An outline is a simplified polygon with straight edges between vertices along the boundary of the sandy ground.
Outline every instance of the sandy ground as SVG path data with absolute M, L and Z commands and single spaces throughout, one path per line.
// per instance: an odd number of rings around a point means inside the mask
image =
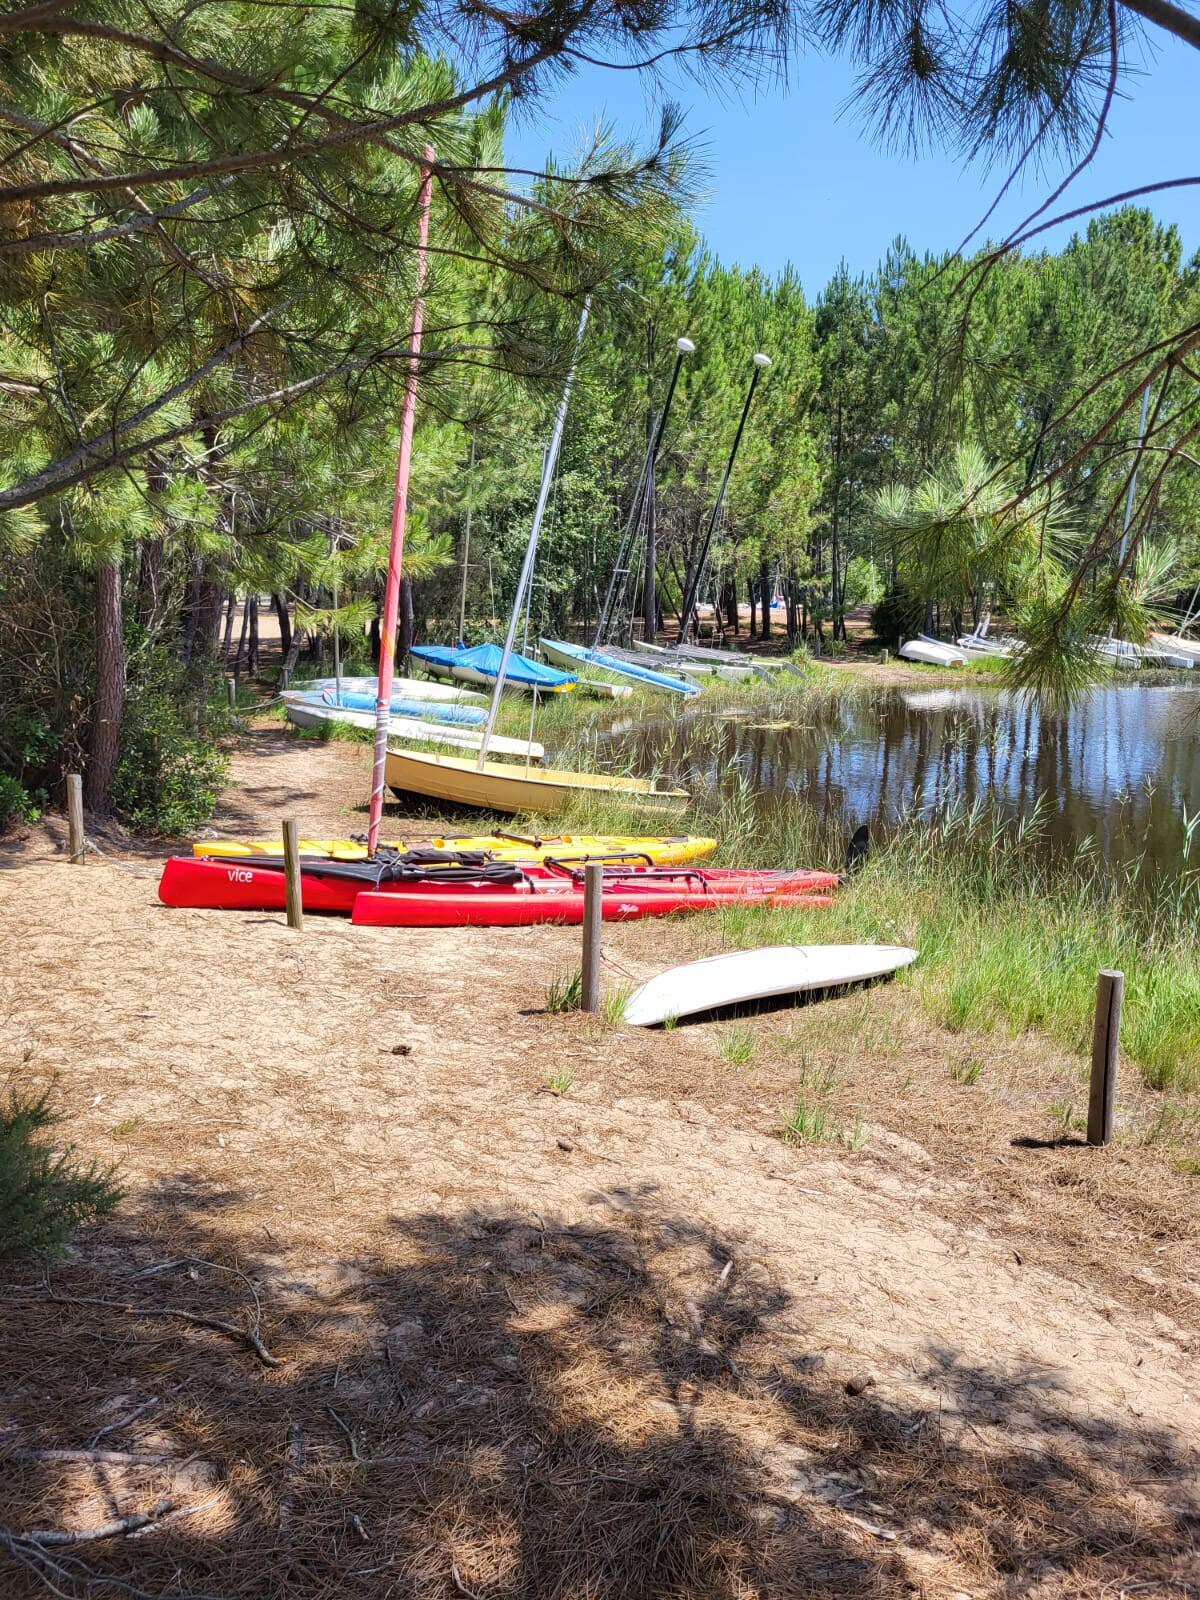
M 753 1059 L 735 1066 L 728 1022 L 650 1033 L 545 1011 L 546 983 L 578 961 L 575 930 L 400 932 L 311 917 L 298 936 L 278 916 L 169 911 L 156 902 L 154 852 L 108 837 L 113 860 L 70 868 L 57 821 L 0 851 L 0 1058 L 14 1086 L 55 1086 L 66 1141 L 119 1167 L 127 1196 L 116 1218 L 86 1233 L 46 1283 L 28 1266 L 0 1294 L 0 1594 L 502 1597 L 1091 1596 L 1200 1594 L 1200 1293 L 1194 1180 L 1166 1181 L 1141 1144 L 1097 1152 L 1052 1138 L 1046 1103 L 1080 1089 L 1078 1067 L 1031 1039 L 1004 1046 L 929 1032 L 898 985 L 750 1021 Z M 275 831 L 288 811 L 313 832 L 362 828 L 363 747 L 302 743 L 271 729 L 243 742 L 217 832 Z M 714 932 L 697 921 L 606 930 L 611 987 L 713 947 Z M 807 1086 L 866 1140 L 787 1145 L 778 1136 L 782 1110 Z M 86 1530 L 140 1512 L 154 1523 L 86 1544 L 40 1547 L 10 1537 L 33 1529 Z M 985 1068 L 973 1086 L 950 1074 L 982 1051 Z M 561 1071 L 575 1075 L 565 1096 L 546 1086 Z

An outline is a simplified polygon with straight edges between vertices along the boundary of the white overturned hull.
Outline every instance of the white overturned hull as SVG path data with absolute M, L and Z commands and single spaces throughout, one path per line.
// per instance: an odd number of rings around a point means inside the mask
M 482 747 L 482 734 L 477 730 L 442 724 L 428 723 L 415 718 L 393 717 L 389 719 L 389 738 L 444 746 L 458 752 L 476 752 Z M 367 731 L 374 731 L 375 719 L 372 713 L 333 707 L 316 706 L 295 700 L 285 693 L 283 698 L 288 718 L 295 726 L 314 729 L 325 724 L 339 723 Z M 544 748 L 540 743 L 494 735 L 489 743 L 489 753 L 537 761 L 544 757 Z
M 969 658 L 1006 658 L 1014 653 L 1015 646 L 1014 642 L 993 640 L 973 635 L 959 637 L 956 643 L 957 649 Z
M 912 948 L 870 945 L 771 946 L 713 957 L 668 970 L 643 984 L 629 999 L 622 1020 L 637 1026 L 655 1026 L 667 1021 L 715 1009 L 827 989 L 886 976 L 912 963 L 918 955 Z
M 903 659 L 917 663 L 945 667 L 960 667 L 966 665 L 967 657 L 958 648 L 918 639 L 907 641 L 900 647 L 899 654 Z
M 486 705 L 488 701 L 486 696 L 458 687 L 422 679 L 396 677 L 393 681 L 392 696 L 436 702 L 452 702 L 464 704 Z M 339 680 L 342 692 L 376 696 L 378 692 L 378 678 L 373 676 L 344 676 Z M 291 689 L 318 692 L 337 692 L 338 680 L 330 677 L 292 683 Z

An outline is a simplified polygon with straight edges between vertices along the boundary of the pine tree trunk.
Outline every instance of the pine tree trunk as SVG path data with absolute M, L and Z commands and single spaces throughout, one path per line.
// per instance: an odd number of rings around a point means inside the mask
M 112 810 L 112 788 L 120 756 L 122 719 L 125 693 L 125 664 L 123 634 L 122 569 L 119 560 L 104 563 L 96 573 L 95 639 L 96 695 L 85 779 L 85 798 L 89 809 L 99 815 L 110 815 Z
M 748 581 L 749 615 L 749 637 L 752 641 L 757 637 L 756 620 L 756 596 L 753 578 Z
M 201 567 L 200 558 L 196 558 L 186 587 L 182 619 L 183 626 L 180 650 L 180 659 L 185 665 L 190 663 L 194 652 L 201 611 Z
M 288 606 L 286 601 L 280 593 L 276 592 L 272 594 L 272 603 L 279 625 L 282 656 L 285 660 L 291 648 L 292 630 Z
M 771 613 L 772 587 L 769 569 L 766 561 L 761 561 L 759 574 L 761 606 L 761 637 L 765 640 L 771 636 Z
M 402 577 L 400 591 L 400 607 L 397 649 L 397 659 L 403 673 L 407 671 L 412 646 L 414 642 L 414 612 L 411 580 Z
M 248 600 L 249 619 L 248 670 L 251 676 L 257 675 L 259 668 L 259 639 L 258 616 L 258 595 L 251 595 Z
M 227 606 L 221 652 L 222 665 L 228 662 L 232 640 L 233 627 L 237 606 L 237 600 L 236 591 L 229 591 L 227 598 Z

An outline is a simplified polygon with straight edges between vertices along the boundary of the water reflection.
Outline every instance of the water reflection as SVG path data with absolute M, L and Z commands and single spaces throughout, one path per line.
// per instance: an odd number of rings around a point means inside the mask
M 614 750 L 645 763 L 671 766 L 696 792 L 745 773 L 764 810 L 801 796 L 835 821 L 885 827 L 906 813 L 954 800 L 993 802 L 1010 815 L 1027 814 L 1040 795 L 1048 809 L 1048 844 L 1071 849 L 1090 836 L 1103 856 L 1115 862 L 1140 856 L 1161 870 L 1178 864 L 1185 813 L 1200 811 L 1200 692 L 1190 688 L 1126 686 L 1094 690 L 1067 711 L 1042 710 L 1028 697 L 993 689 L 900 689 L 875 700 L 848 698 L 823 725 L 781 727 L 704 713 L 684 720 L 644 723 L 614 740 Z

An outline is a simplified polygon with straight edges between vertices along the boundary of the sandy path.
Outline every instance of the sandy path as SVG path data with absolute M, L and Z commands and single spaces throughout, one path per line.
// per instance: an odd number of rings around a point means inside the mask
M 1063 1226 L 1079 1229 L 1078 1196 L 1051 1175 L 1034 1192 L 975 1159 L 947 1160 L 944 1134 L 878 1102 L 863 1150 L 781 1144 L 773 1079 L 751 1085 L 717 1060 L 712 1027 L 652 1035 L 543 1014 L 545 983 L 577 958 L 571 930 L 400 932 L 313 918 L 299 938 L 275 916 L 172 912 L 156 903 L 154 875 L 98 862 L 78 871 L 37 834 L 0 868 L 2 1057 L 22 1082 L 54 1081 L 80 1149 L 120 1159 L 128 1198 L 119 1221 L 94 1232 L 55 1279 L 59 1292 L 199 1309 L 241 1323 L 248 1303 L 241 1279 L 200 1266 L 137 1274 L 188 1254 L 246 1271 L 262 1297 L 262 1336 L 284 1366 L 269 1372 L 218 1337 L 133 1321 L 121 1313 L 36 1305 L 8 1311 L 14 1361 L 3 1388 L 0 1434 L 45 1447 L 86 1443 L 108 1413 L 149 1394 L 157 1403 L 115 1443 L 203 1458 L 205 1506 L 154 1537 L 107 1544 L 100 1565 L 152 1590 L 174 1562 L 206 1593 L 240 1593 L 251 1549 L 267 1593 L 524 1594 L 1094 1594 L 1195 1592 L 1200 1395 L 1193 1244 L 1157 1246 L 1100 1200 L 1086 1221 L 1097 1260 L 1115 1248 L 1132 1277 L 1172 1283 L 1166 1300 L 1060 1267 L 1043 1210 L 1063 1188 Z M 333 831 L 355 816 L 361 750 L 294 744 L 268 733 L 238 760 L 221 830 L 277 819 L 281 805 Z M 12 1508 L 0 1523 L 97 1521 L 95 1468 L 0 1467 Z M 614 931 L 609 954 L 636 977 L 698 935 L 676 927 Z M 106 1479 L 105 1493 L 125 1511 L 153 1494 L 135 1471 Z M 565 1099 L 544 1091 L 545 1075 L 568 1066 L 578 1081 Z M 864 1069 L 894 1075 L 892 1058 L 863 1039 Z M 40 1592 L 27 1562 L 4 1593 Z M 404 1460 L 361 1473 L 349 1453 Z M 62 1335 L 46 1355 L 47 1317 Z

